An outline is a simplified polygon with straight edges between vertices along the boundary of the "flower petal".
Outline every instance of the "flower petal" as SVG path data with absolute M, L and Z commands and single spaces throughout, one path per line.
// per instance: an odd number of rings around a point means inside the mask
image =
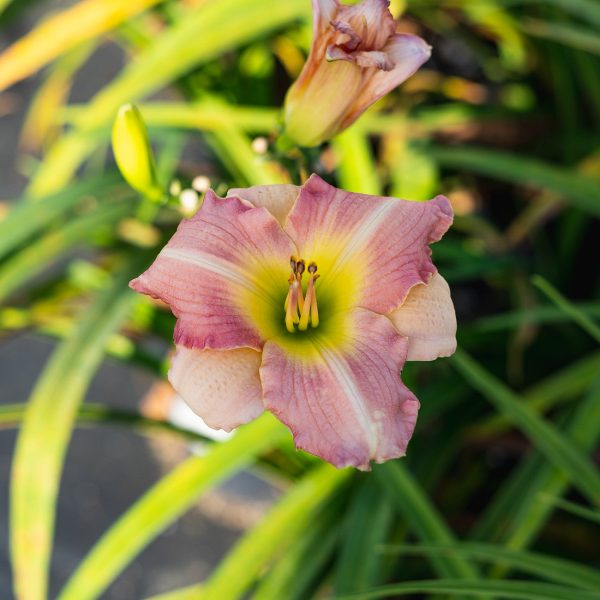
M 288 214 L 292 207 L 300 191 L 301 187 L 290 184 L 275 184 L 273 185 L 259 185 L 246 188 L 231 188 L 227 193 L 227 197 L 237 197 L 247 201 L 258 207 L 265 207 L 277 220 L 283 227 Z
M 327 53 L 327 59 L 332 61 L 335 60 L 347 60 L 363 68 L 375 67 L 380 70 L 387 71 L 393 70 L 394 66 L 385 52 L 377 51 L 363 51 L 345 52 L 342 48 L 335 46 L 329 46 Z
M 427 282 L 436 269 L 431 262 L 429 244 L 440 239 L 452 222 L 452 211 L 448 200 L 441 195 L 427 202 L 410 202 L 393 198 L 351 193 L 332 187 L 314 174 L 304 186 L 286 222 L 285 229 L 296 243 L 300 255 L 308 262 L 313 261 L 317 263 L 321 277 L 317 283 L 317 294 L 336 311 L 359 306 L 384 314 L 398 307 L 415 284 Z
M 190 348 L 228 349 L 242 347 L 261 349 L 263 336 L 257 324 L 257 316 L 268 311 L 280 311 L 287 289 L 290 255 L 295 253 L 295 248 L 272 215 L 264 208 L 257 208 L 235 197 L 222 199 L 209 190 L 201 208 L 192 219 L 182 221 L 177 231 L 148 270 L 130 283 L 131 288 L 167 302 L 178 320 L 175 332 L 175 342 Z
M 388 316 L 391 320 L 400 334 L 408 338 L 408 351 L 407 360 L 416 361 L 425 361 L 434 360 L 439 357 L 451 356 L 456 351 L 456 332 L 457 326 L 455 313 L 448 284 L 441 275 L 435 274 L 427 284 L 420 284 L 413 287 L 402 305 Z
M 339 0 L 312 0 L 313 26 L 313 43 L 317 36 L 322 35 L 330 26 L 331 21 L 333 20 L 340 6 Z
M 297 346 L 269 341 L 265 344 L 260 374 L 263 385 L 265 407 L 273 413 L 292 430 L 297 447 L 323 458 L 340 468 L 351 465 L 368 471 L 370 459 L 379 462 L 404 455 L 415 425 L 419 404 L 415 397 L 403 384 L 400 378 L 400 370 L 405 360 L 407 340 L 399 335 L 388 318 L 359 308 L 348 315 L 344 339 L 340 344 L 314 343 L 300 351 Z
M 418 70 L 418 68 L 428 60 L 431 54 L 431 49 L 426 42 L 417 36 L 406 34 L 394 34 L 381 50 L 387 55 L 389 63 L 393 65 L 392 70 L 375 70 L 370 78 L 366 79 L 363 89 L 347 112 L 345 117 L 341 124 L 342 129 L 348 126 L 352 123 L 372 104 L 402 83 Z
M 336 14 L 336 21 L 346 24 L 354 30 L 361 39 L 360 50 L 380 50 L 385 44 L 389 37 L 395 33 L 396 24 L 389 9 L 389 0 L 365 0 L 353 5 L 342 5 Z
M 177 349 L 168 376 L 173 387 L 195 413 L 201 417 L 209 427 L 229 431 L 256 418 L 263 412 L 262 391 L 259 375 L 261 353 L 248 348 L 241 348 L 230 350 L 206 350 L 190 349 L 180 345 Z

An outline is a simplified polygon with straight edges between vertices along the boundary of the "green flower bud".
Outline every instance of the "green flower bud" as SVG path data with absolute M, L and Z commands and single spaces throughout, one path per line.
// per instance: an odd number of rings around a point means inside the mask
M 114 123 L 112 133 L 112 142 L 115 159 L 121 173 L 130 186 L 148 198 L 158 201 L 163 195 L 157 181 L 153 155 L 146 128 L 139 110 L 134 104 L 127 104 L 120 107 Z

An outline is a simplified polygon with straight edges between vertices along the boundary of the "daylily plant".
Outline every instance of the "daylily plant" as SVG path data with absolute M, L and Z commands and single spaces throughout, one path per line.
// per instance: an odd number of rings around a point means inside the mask
M 400 380 L 404 360 L 431 360 L 454 353 L 456 322 L 449 287 L 431 262 L 429 244 L 440 239 L 452 222 L 451 206 L 443 195 L 424 203 L 345 192 L 312 175 L 303 186 L 275 185 L 230 190 L 225 199 L 207 191 L 203 205 L 194 217 L 183 222 L 149 269 L 130 284 L 136 290 L 167 302 L 177 319 L 174 337 L 177 348 L 168 377 L 175 389 L 210 427 L 230 430 L 269 410 L 291 429 L 297 447 L 321 457 L 338 467 L 350 466 L 368 470 L 370 461 L 380 462 L 404 455 L 415 426 L 419 402 Z
M 300 146 L 314 146 L 332 137 L 350 125 L 372 104 L 411 76 L 430 57 L 431 49 L 421 38 L 413 35 L 396 33 L 396 24 L 389 10 L 389 0 L 365 0 L 353 6 L 342 5 L 336 0 L 313 0 L 313 38 L 309 56 L 299 77 L 289 90 L 284 107 L 285 136 Z

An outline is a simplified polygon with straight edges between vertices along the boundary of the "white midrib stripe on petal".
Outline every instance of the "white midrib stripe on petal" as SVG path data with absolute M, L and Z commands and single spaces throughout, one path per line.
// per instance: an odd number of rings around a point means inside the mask
M 256 286 L 249 275 L 244 271 L 236 269 L 231 263 L 209 254 L 194 250 L 187 250 L 167 247 L 162 250 L 161 256 L 203 268 L 247 289 L 256 294 Z
M 378 207 L 372 215 L 365 221 L 360 223 L 358 227 L 349 235 L 350 239 L 343 249 L 343 253 L 335 265 L 335 270 L 341 269 L 347 262 L 351 260 L 354 254 L 363 247 L 366 243 L 385 220 L 394 206 L 394 201 L 386 201 L 382 205 Z
M 344 363 L 338 357 L 335 353 L 323 347 L 320 350 L 322 356 L 350 402 L 357 419 L 362 428 L 366 434 L 371 458 L 375 455 L 378 444 L 378 440 L 372 419 L 365 407 L 366 403 L 360 391 L 352 374 Z

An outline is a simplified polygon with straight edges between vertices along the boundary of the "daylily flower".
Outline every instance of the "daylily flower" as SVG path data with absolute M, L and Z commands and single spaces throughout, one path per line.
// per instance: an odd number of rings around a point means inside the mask
M 299 77 L 289 90 L 284 107 L 285 136 L 301 146 L 314 146 L 332 137 L 350 125 L 372 104 L 411 76 L 430 57 L 431 49 L 419 36 L 396 33 L 396 24 L 389 10 L 389 0 L 365 0 L 353 6 L 342 5 L 336 0 L 313 0 L 313 38 L 309 56 Z
M 448 287 L 431 262 L 429 243 L 439 240 L 453 221 L 449 201 L 443 196 L 421 203 L 341 191 L 314 175 L 301 187 L 286 184 L 230 190 L 226 198 L 218 198 L 210 189 L 196 216 L 183 222 L 149 269 L 130 284 L 136 290 L 167 302 L 177 319 L 174 337 L 177 350 L 168 376 L 173 387 L 210 426 L 228 431 L 269 410 L 291 429 L 297 446 L 340 467 L 351 465 L 368 470 L 370 459 L 379 462 L 404 455 L 415 425 L 419 402 L 399 379 L 404 360 L 431 360 L 454 353 L 456 321 Z

